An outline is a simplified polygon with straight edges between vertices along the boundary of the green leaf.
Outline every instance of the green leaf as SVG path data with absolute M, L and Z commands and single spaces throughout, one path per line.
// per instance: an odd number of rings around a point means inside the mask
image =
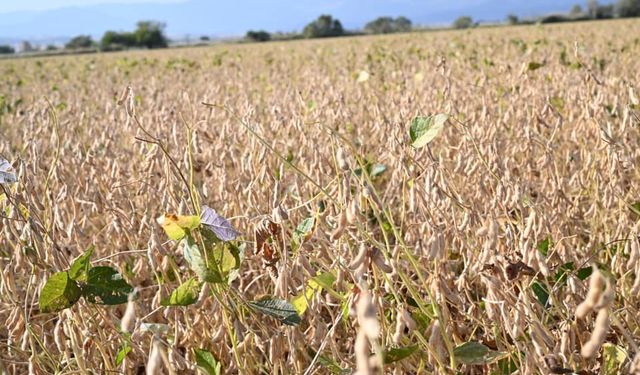
M 76 258 L 73 262 L 68 272 L 69 276 L 72 280 L 79 281 L 86 281 L 88 272 L 90 267 L 90 259 L 95 249 L 96 248 L 92 245 L 81 255 Z
M 341 367 L 336 360 L 328 356 L 322 355 L 318 355 L 318 363 L 325 368 L 332 374 L 337 375 L 344 375 L 353 373 L 351 370 L 347 369 Z
M 543 307 L 548 308 L 549 292 L 547 287 L 543 284 L 538 282 L 534 282 L 531 286 L 532 289 L 538 301 Z
M 222 371 L 221 363 L 216 359 L 212 353 L 206 350 L 202 349 L 194 349 L 194 354 L 198 368 L 201 371 L 208 375 L 221 375 Z
M 627 352 L 621 347 L 610 343 L 606 343 L 602 345 L 603 353 L 603 365 L 601 369 L 603 375 L 613 375 L 622 373 L 622 367 L 627 359 Z
M 302 221 L 296 228 L 293 234 L 292 238 L 293 248 L 297 250 L 312 233 L 315 223 L 315 218 L 307 218 Z
M 100 266 L 89 269 L 86 282 L 82 289 L 82 294 L 89 302 L 94 303 L 108 305 L 114 305 L 128 302 L 128 295 L 133 292 L 133 288 L 123 279 L 121 274 L 116 270 L 110 267 Z
M 187 306 L 192 304 L 196 302 L 199 296 L 201 286 L 201 282 L 195 278 L 191 278 L 182 284 L 177 288 L 173 290 L 170 296 L 162 300 L 161 303 L 164 306 Z
M 585 267 L 580 269 L 576 272 L 576 276 L 582 281 L 586 280 L 592 273 L 593 269 L 590 265 L 589 267 Z
M 432 141 L 442 130 L 446 121 L 450 117 L 446 114 L 437 114 L 439 115 L 424 117 L 418 116 L 413 119 L 410 129 L 410 136 L 413 148 L 419 148 L 423 147 Z
M 491 375 L 509 375 L 513 373 L 518 370 L 518 366 L 512 356 L 508 356 L 499 360 L 497 364 L 497 370 L 492 372 Z
M 469 365 L 476 365 L 489 363 L 498 358 L 504 356 L 504 353 L 491 350 L 480 342 L 467 342 L 454 348 L 453 353 L 457 362 Z
M 121 365 L 124 360 L 128 354 L 132 351 L 132 347 L 130 346 L 129 342 L 125 342 L 125 343 L 120 349 L 117 354 L 116 359 L 116 364 L 117 366 Z
M 543 63 L 533 62 L 529 62 L 528 66 L 528 70 L 530 71 L 534 71 L 546 65 Z
M 300 323 L 301 319 L 293 305 L 284 300 L 276 299 L 265 299 L 248 303 L 249 305 L 258 311 L 275 318 L 287 325 L 296 325 Z
M 39 302 L 40 311 L 44 313 L 51 312 L 57 312 L 70 307 L 78 301 L 81 296 L 81 290 L 75 281 L 69 278 L 68 272 L 58 272 L 50 276 L 40 293 Z
M 634 203 L 630 205 L 629 204 L 629 208 L 635 215 L 640 216 L 640 201 L 638 201 Z
M 191 235 L 187 235 L 183 240 L 184 257 L 190 267 L 196 274 L 199 278 L 199 280 L 205 282 L 220 283 L 224 281 L 219 273 L 212 270 L 207 267 L 207 263 Z
M 383 353 L 383 358 L 384 364 L 388 364 L 396 362 L 406 358 L 410 356 L 418 350 L 419 346 L 417 345 L 407 346 L 409 347 L 397 348 L 393 348 L 388 350 Z
M 548 237 L 538 243 L 537 245 L 537 249 L 545 256 L 549 255 L 548 254 L 551 243 L 551 241 L 550 237 Z
M 377 163 L 372 166 L 371 165 L 370 175 L 372 178 L 380 175 L 385 172 L 387 168 L 386 166 L 382 164 Z

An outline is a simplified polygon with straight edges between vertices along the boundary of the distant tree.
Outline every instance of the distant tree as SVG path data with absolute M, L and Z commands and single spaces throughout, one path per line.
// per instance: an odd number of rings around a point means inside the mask
M 101 39 L 100 44 L 100 48 L 103 50 L 117 50 L 129 48 L 136 46 L 136 38 L 134 34 L 129 32 L 123 32 L 107 31 Z
M 24 53 L 27 52 L 31 52 L 35 50 L 31 43 L 28 41 L 22 41 L 20 44 L 20 49 L 19 47 L 20 52 Z
M 331 37 L 340 36 L 344 35 L 344 30 L 340 21 L 336 19 L 329 15 L 321 15 L 318 19 L 310 23 L 304 28 L 303 33 L 304 37 L 309 38 L 314 38 Z
M 367 33 L 378 34 L 383 34 L 401 32 L 406 32 L 411 30 L 412 24 L 410 20 L 405 17 L 399 17 L 395 19 L 391 17 L 380 17 L 366 24 L 364 29 Z
M 257 31 L 251 30 L 246 33 L 245 38 L 246 40 L 254 42 L 263 42 L 270 41 L 271 39 L 271 34 L 263 30 Z
M 581 6 L 582 5 L 576 4 L 571 8 L 570 13 L 571 16 L 578 16 L 583 14 L 583 10 Z
M 201 36 L 200 39 L 201 42 L 206 42 L 210 41 L 210 37 L 205 35 L 203 36 Z
M 461 16 L 454 21 L 453 26 L 454 28 L 459 29 L 465 29 L 470 28 L 474 25 L 473 22 L 472 18 L 468 16 Z
M 588 0 L 587 5 L 587 10 L 589 17 L 594 19 L 598 17 L 597 16 L 599 5 L 597 0 Z
M 12 46 L 8 45 L 0 45 L 0 54 L 13 54 L 15 53 L 15 49 Z
M 515 25 L 519 23 L 519 19 L 517 15 L 513 14 L 509 14 L 506 19 L 508 24 L 513 25 Z
M 159 48 L 164 48 L 168 47 L 168 38 L 164 34 L 165 24 L 163 23 L 152 21 L 141 21 L 137 23 L 137 28 L 134 33 L 137 47 L 145 47 L 150 49 Z
M 640 0 L 618 0 L 615 6 L 615 12 L 614 12 L 617 17 L 624 17 L 622 18 L 631 17 L 640 17 Z
M 68 49 L 76 49 L 89 48 L 93 46 L 94 45 L 94 41 L 92 40 L 91 36 L 87 35 L 80 35 L 73 38 L 67 43 L 65 44 L 65 48 Z
M 49 51 L 54 51 L 58 50 L 58 46 L 51 44 L 50 44 L 46 46 L 46 50 Z

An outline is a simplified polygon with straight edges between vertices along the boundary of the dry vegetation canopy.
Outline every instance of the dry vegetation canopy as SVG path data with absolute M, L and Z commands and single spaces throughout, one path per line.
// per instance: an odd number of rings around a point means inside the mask
M 194 373 L 197 359 L 211 352 L 226 373 L 375 373 L 383 360 L 386 373 L 546 374 L 568 369 L 612 374 L 633 371 L 640 331 L 639 169 L 640 24 L 637 20 L 278 43 L 0 61 L 0 155 L 14 165 L 19 182 L 2 186 L 0 248 L 0 340 L 1 365 L 10 373 L 135 373 L 146 366 L 148 371 Z M 184 256 L 185 246 L 169 239 L 155 219 L 164 214 L 196 215 L 200 202 L 228 218 L 245 245 L 245 256 L 235 281 L 203 285 L 193 305 L 165 307 L 160 304 L 177 286 L 195 276 Z M 114 267 L 137 292 L 129 304 L 102 306 L 82 301 L 59 313 L 43 313 L 37 304 L 45 281 L 55 272 L 63 271 L 93 243 L 92 265 Z M 292 302 L 298 295 L 309 300 L 299 324 L 289 327 L 249 304 L 266 295 Z M 425 148 L 413 149 L 408 130 L 415 115 L 449 114 L 442 131 Z

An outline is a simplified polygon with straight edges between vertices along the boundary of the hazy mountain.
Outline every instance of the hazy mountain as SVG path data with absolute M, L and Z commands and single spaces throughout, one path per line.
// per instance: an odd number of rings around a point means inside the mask
M 361 28 L 367 22 L 381 15 L 395 16 L 403 15 L 411 19 L 415 24 L 428 25 L 439 25 L 448 24 L 460 15 L 468 15 L 477 20 L 490 21 L 503 20 L 509 12 L 524 17 L 556 12 L 567 11 L 576 3 L 584 0 L 355 0 L 239 0 L 233 1 L 211 0 L 189 0 L 182 3 L 141 3 L 90 5 L 79 7 L 68 7 L 45 11 L 24 11 L 0 14 L 0 39 L 34 39 L 55 36 L 72 36 L 80 34 L 89 34 L 99 37 L 107 30 L 132 30 L 138 20 L 147 19 L 163 21 L 168 24 L 167 33 L 171 36 L 183 36 L 189 34 L 193 36 L 206 35 L 226 36 L 243 35 L 248 29 L 265 29 L 269 31 L 286 31 L 301 30 L 307 23 L 323 13 L 331 14 L 341 20 L 344 26 L 349 29 Z

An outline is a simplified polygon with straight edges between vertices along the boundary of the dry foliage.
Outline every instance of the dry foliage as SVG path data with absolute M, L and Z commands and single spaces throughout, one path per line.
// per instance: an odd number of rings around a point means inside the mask
M 640 299 L 639 192 L 640 122 L 640 23 L 636 20 L 367 37 L 4 61 L 0 62 L 0 156 L 13 163 L 19 182 L 1 187 L 0 283 L 0 361 L 8 373 L 139 373 L 194 373 L 196 348 L 211 352 L 226 373 L 328 373 L 332 372 L 385 373 L 546 374 L 570 371 L 614 373 L 630 371 L 640 332 Z M 193 306 L 163 307 L 160 301 L 191 276 L 180 245 L 168 239 L 154 219 L 163 213 L 196 214 L 201 202 L 228 218 L 248 245 L 238 278 L 230 284 L 205 284 Z M 37 303 L 48 276 L 63 270 L 92 243 L 96 246 L 92 264 L 116 267 L 137 291 L 128 304 L 101 306 L 81 301 L 60 313 L 42 313 Z M 290 327 L 247 306 L 266 294 L 289 300 L 307 292 L 310 278 L 329 271 L 332 285 L 311 289 L 301 323 Z M 443 130 L 425 148 L 412 148 L 408 129 L 414 115 L 449 114 Z M 598 267 L 599 285 L 614 289 L 589 291 L 589 266 Z M 305 218 L 314 218 L 312 229 L 300 235 L 294 230 Z M 576 308 L 587 298 L 593 302 L 576 318 Z M 119 350 L 130 347 L 123 363 L 116 363 Z

